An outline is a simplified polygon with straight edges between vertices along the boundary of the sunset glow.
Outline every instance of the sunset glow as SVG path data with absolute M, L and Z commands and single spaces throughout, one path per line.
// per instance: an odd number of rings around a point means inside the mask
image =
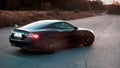
M 116 1 L 120 2 L 120 0 L 101 0 L 105 3 L 103 4 L 112 4 L 114 2 L 112 1 Z

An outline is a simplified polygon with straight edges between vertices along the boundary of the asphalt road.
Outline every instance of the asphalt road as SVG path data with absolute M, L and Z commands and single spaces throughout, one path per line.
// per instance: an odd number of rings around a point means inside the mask
M 79 47 L 68 49 L 62 50 L 53 54 L 46 54 L 38 53 L 33 54 L 20 52 L 20 49 L 15 47 L 10 46 L 8 39 L 10 31 L 13 28 L 1 28 L 0 31 L 0 68 L 120 68 L 120 16 L 112 15 L 102 15 L 98 16 L 86 18 L 73 20 L 68 21 L 71 23 L 77 26 L 82 27 L 89 28 L 93 30 L 94 30 L 96 38 L 94 44 L 90 47 Z

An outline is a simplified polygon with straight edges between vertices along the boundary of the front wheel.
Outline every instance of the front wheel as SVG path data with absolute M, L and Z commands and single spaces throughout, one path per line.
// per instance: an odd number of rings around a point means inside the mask
M 83 42 L 83 45 L 86 46 L 91 46 L 93 44 L 95 37 L 93 34 L 91 34 L 87 36 L 86 37 Z

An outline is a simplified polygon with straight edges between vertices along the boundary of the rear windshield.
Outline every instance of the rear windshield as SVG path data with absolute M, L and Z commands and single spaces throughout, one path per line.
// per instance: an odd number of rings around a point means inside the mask
M 20 28 L 25 29 L 41 29 L 46 26 L 50 24 L 50 22 L 35 22 L 30 24 L 29 24 L 22 27 Z

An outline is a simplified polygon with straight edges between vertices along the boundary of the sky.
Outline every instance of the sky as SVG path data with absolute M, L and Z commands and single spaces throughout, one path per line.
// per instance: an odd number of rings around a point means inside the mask
M 114 1 L 113 0 L 101 0 L 105 3 L 103 4 L 110 4 Z M 119 1 L 120 3 L 120 0 L 115 0 L 115 1 Z

